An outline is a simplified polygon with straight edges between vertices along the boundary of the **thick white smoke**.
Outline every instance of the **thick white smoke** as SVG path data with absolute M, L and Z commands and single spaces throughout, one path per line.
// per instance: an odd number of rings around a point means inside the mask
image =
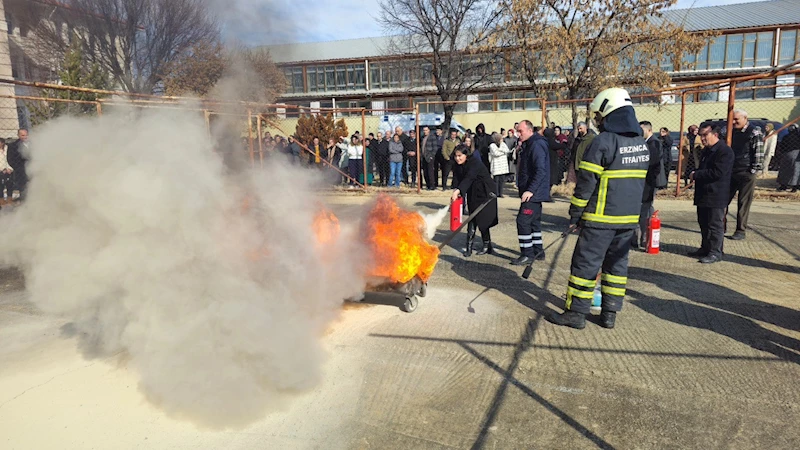
M 418 212 L 423 218 L 425 222 L 426 227 L 425 232 L 426 237 L 430 240 L 434 239 L 436 232 L 438 228 L 444 220 L 447 215 L 448 215 L 450 207 L 446 206 L 432 213 L 425 213 L 419 210 Z
M 97 119 L 59 119 L 32 132 L 31 184 L 26 202 L 12 211 L 7 208 L 0 214 L 2 263 L 22 267 L 31 300 L 44 311 L 70 320 L 88 356 L 128 352 L 129 368 L 138 372 L 145 397 L 171 414 L 214 427 L 237 426 L 256 419 L 287 394 L 308 389 L 319 380 L 323 353 L 319 338 L 340 309 L 343 298 L 357 297 L 364 285 L 361 249 L 355 247 L 356 225 L 342 224 L 342 238 L 324 245 L 316 244 L 312 224 L 319 206 L 305 186 L 304 174 L 274 162 L 267 169 L 227 176 L 211 144 L 202 117 L 173 112 L 134 117 L 107 116 Z

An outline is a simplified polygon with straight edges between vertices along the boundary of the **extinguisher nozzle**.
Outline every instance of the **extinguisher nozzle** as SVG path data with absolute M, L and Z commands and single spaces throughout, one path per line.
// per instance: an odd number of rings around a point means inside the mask
M 533 266 L 530 265 L 526 266 L 522 274 L 522 277 L 527 280 L 532 272 L 532 267 Z

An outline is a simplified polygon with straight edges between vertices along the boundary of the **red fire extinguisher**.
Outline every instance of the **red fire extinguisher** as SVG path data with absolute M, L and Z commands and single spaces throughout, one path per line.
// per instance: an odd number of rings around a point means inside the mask
M 647 242 L 647 253 L 652 254 L 658 254 L 660 246 L 660 234 L 661 222 L 658 216 L 659 211 L 655 211 L 651 217 L 649 223 L 649 234 Z
M 456 231 L 460 227 L 463 221 L 463 197 L 459 197 L 451 204 L 450 215 L 450 231 Z

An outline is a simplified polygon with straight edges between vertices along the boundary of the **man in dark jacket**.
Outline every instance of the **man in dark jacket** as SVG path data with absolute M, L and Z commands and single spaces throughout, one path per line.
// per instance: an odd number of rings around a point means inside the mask
M 473 139 L 475 152 L 479 153 L 484 164 L 490 170 L 490 162 L 489 158 L 490 146 L 492 142 L 492 139 L 490 135 L 486 133 L 485 126 L 481 122 L 476 128 L 476 133 Z
M 573 254 L 564 313 L 549 316 L 547 320 L 555 324 L 580 329 L 585 328 L 585 316 L 589 314 L 598 272 L 602 269 L 601 284 L 602 300 L 600 325 L 605 328 L 614 328 L 617 312 L 621 310 L 626 290 L 629 252 L 639 220 L 643 191 L 650 160 L 649 149 L 641 136 L 642 130 L 637 120 L 628 91 L 620 88 L 611 88 L 600 92 L 590 104 L 590 109 L 600 133 L 591 141 L 580 163 L 577 182 L 569 211 L 571 228 L 580 228 L 580 234 Z
M 545 259 L 541 226 L 542 202 L 550 201 L 550 166 L 548 145 L 546 140 L 539 129 L 535 129 L 530 121 L 524 120 L 518 126 L 517 130 L 520 142 L 520 150 L 518 158 L 518 187 L 521 203 L 517 218 L 517 227 L 519 243 L 521 251 L 520 257 L 512 261 L 512 265 L 527 265 L 534 261 Z
M 378 138 L 375 148 L 375 164 L 376 164 L 379 177 L 379 186 L 387 186 L 388 184 L 390 174 L 389 147 L 391 133 L 388 130 L 384 136 L 381 132 L 376 133 Z
M 403 173 L 405 178 L 410 172 L 411 178 L 411 186 L 416 188 L 417 181 L 418 163 L 416 130 L 411 129 L 408 134 L 404 134 L 402 127 L 396 127 L 395 134 L 399 134 L 404 147 L 406 160 L 405 161 L 406 165 L 403 169 Z M 406 184 L 408 184 L 408 179 L 406 177 L 405 179 Z
M 731 183 L 732 169 L 734 165 L 734 151 L 720 139 L 721 131 L 720 127 L 713 127 L 707 125 L 700 129 L 700 136 L 705 147 L 701 155 L 700 167 L 689 175 L 695 182 L 695 191 L 694 204 L 697 208 L 698 223 L 701 229 L 702 241 L 701 248 L 688 254 L 693 257 L 700 257 L 700 263 L 713 263 L 721 260 L 723 252 L 723 233 L 725 210 L 727 206 Z
M 662 154 L 662 158 L 665 174 L 666 179 L 668 180 L 672 165 L 672 150 L 673 140 L 667 127 L 662 127 L 660 130 L 660 135 L 659 139 L 661 144 Z
M 18 129 L 18 140 L 9 145 L 7 153 L 7 161 L 13 170 L 14 183 L 19 193 L 18 201 L 23 201 L 26 196 L 28 179 L 26 167 L 30 153 L 30 145 L 27 138 L 29 134 L 27 129 Z
M 733 111 L 733 130 L 731 146 L 735 156 L 729 196 L 729 204 L 738 191 L 737 210 L 737 225 L 735 233 L 729 238 L 733 240 L 745 240 L 748 219 L 755 189 L 756 174 L 761 168 L 764 152 L 763 132 L 760 128 L 749 123 L 746 111 L 738 109 Z
M 653 204 L 656 188 L 656 180 L 659 175 L 659 171 L 661 167 L 662 150 L 659 139 L 653 134 L 651 121 L 643 121 L 639 123 L 649 151 L 649 164 L 645 181 L 645 185 L 642 197 L 642 204 L 639 219 L 639 224 L 640 236 L 635 236 L 632 242 L 632 248 L 639 248 L 646 249 L 649 243 L 649 221 L 654 211 Z
M 422 159 L 421 161 L 427 190 L 435 190 L 438 183 L 438 177 L 436 176 L 435 163 L 435 157 L 439 150 L 438 143 L 438 138 L 433 134 L 431 134 L 429 127 L 423 127 L 423 135 L 420 148 L 422 155 Z
M 300 157 L 302 150 L 296 140 L 295 136 L 289 136 L 288 139 L 289 145 L 288 149 L 292 164 L 300 164 Z
M 561 184 L 562 178 L 562 174 L 559 167 L 559 151 L 563 152 L 566 148 L 564 144 L 556 141 L 556 136 L 553 128 L 546 128 L 543 133 L 543 134 L 547 141 L 549 152 L 549 158 L 550 166 L 549 170 L 550 174 L 549 183 L 551 187 L 555 185 Z

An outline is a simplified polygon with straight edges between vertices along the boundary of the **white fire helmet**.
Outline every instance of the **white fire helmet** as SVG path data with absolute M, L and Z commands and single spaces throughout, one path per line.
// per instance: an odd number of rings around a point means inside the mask
M 619 88 L 609 88 L 600 92 L 594 99 L 589 106 L 592 117 L 595 118 L 598 113 L 602 119 L 603 118 L 613 111 L 625 106 L 633 106 L 629 93 L 625 89 Z

